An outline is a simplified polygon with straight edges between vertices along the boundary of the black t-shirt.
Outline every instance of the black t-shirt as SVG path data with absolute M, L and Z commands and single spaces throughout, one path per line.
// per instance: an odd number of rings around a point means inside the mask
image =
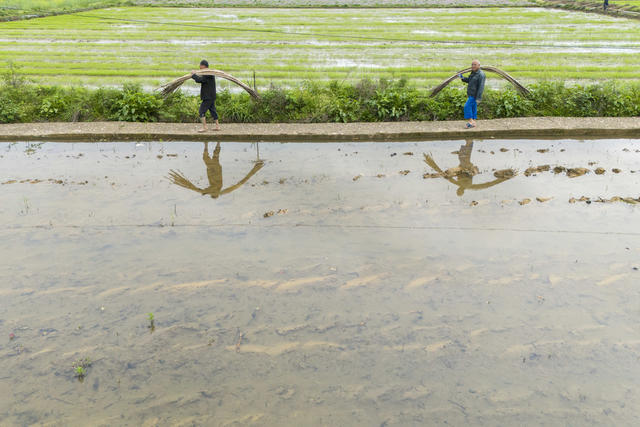
M 202 76 L 194 74 L 192 77 L 196 82 L 201 83 L 201 89 L 200 94 L 201 100 L 216 100 L 216 85 L 215 76 L 209 75 L 202 75 Z

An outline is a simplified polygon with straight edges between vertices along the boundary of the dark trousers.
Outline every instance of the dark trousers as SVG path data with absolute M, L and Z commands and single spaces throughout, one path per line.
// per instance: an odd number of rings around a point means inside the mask
M 215 103 L 215 99 L 211 100 L 203 100 L 200 106 L 199 110 L 199 114 L 200 118 L 204 118 L 206 114 L 207 111 L 210 111 L 213 120 L 218 120 L 218 115 L 216 109 Z

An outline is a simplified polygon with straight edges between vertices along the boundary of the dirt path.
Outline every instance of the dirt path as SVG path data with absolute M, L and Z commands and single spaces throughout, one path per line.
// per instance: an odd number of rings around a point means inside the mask
M 468 137 L 479 138 L 575 138 L 640 137 L 640 117 L 620 118 L 555 118 L 523 118 L 488 120 L 480 121 L 477 129 L 465 130 L 463 121 L 433 122 L 411 122 L 294 124 L 290 123 L 276 124 L 223 124 L 220 132 L 197 133 L 198 125 L 177 123 L 135 123 L 113 122 L 75 123 L 33 123 L 0 125 L 0 141 L 79 141 L 168 140 L 177 141 L 181 140 L 268 141 L 354 141 L 361 140 L 374 141 L 407 140 L 460 139 Z

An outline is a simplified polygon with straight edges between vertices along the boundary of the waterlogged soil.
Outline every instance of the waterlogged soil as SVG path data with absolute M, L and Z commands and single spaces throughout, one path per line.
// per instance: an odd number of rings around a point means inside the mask
M 0 425 L 382 425 L 638 425 L 640 411 L 640 323 L 638 319 L 640 266 L 640 206 L 629 201 L 640 197 L 640 140 L 545 141 L 465 140 L 444 142 L 288 144 L 268 143 L 2 143 L 0 151 Z M 580 168 L 588 171 L 572 178 L 566 171 Z

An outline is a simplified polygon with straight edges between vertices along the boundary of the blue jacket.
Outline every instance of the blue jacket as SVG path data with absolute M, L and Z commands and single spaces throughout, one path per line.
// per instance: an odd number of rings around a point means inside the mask
M 467 92 L 467 96 L 474 97 L 477 101 L 481 100 L 484 89 L 485 81 L 486 78 L 484 73 L 481 69 L 476 72 L 472 72 L 468 77 L 462 77 L 462 82 L 468 83 Z

